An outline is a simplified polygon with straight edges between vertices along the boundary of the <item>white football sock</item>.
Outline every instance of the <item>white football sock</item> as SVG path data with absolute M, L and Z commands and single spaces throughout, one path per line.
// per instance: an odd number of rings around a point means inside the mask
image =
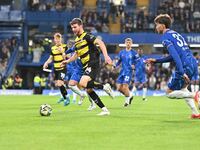
M 67 86 L 74 92 L 80 96 L 83 96 L 85 94 L 76 86 L 78 85 L 73 86 L 69 85 Z
M 73 100 L 76 101 L 77 94 L 74 92 L 73 93 Z
M 195 85 L 195 91 L 194 92 L 200 91 L 199 90 L 199 85 Z
M 191 91 L 194 92 L 195 92 L 195 85 L 191 84 Z
M 184 98 L 194 98 L 194 93 L 190 92 L 189 91 L 184 89 L 185 90 L 178 90 L 172 91 L 172 92 L 167 94 L 167 97 L 170 98 L 175 98 L 179 99 Z
M 135 97 L 136 95 L 136 90 L 137 90 L 135 86 L 134 85 L 132 91 L 134 95 Z
M 143 88 L 143 98 L 146 98 L 147 88 Z
M 197 114 L 195 115 L 199 114 L 199 113 L 195 105 L 194 100 L 193 98 L 184 98 L 186 102 L 192 111 L 192 114 Z

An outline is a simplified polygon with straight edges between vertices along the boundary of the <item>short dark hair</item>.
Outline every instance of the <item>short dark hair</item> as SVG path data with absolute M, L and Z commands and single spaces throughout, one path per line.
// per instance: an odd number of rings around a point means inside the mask
M 194 57 L 198 56 L 198 52 L 194 52 L 193 55 Z
M 166 28 L 169 28 L 171 26 L 172 22 L 172 21 L 171 17 L 167 14 L 161 14 L 157 16 L 154 20 L 155 23 L 164 24 Z
M 78 18 L 76 18 L 72 19 L 72 21 L 70 23 L 70 25 L 76 24 L 81 25 L 83 25 L 83 23 L 82 19 Z

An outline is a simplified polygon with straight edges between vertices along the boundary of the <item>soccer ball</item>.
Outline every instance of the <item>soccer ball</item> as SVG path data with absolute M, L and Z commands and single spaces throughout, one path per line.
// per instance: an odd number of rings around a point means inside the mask
M 52 107 L 48 104 L 42 104 L 40 107 L 40 115 L 43 116 L 50 116 L 52 112 Z

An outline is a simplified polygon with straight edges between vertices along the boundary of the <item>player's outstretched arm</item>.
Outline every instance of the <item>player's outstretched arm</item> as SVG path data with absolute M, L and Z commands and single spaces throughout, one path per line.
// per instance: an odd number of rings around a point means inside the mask
M 109 64 L 109 65 L 113 65 L 111 64 L 113 63 L 107 52 L 107 49 L 103 41 L 99 39 L 96 39 L 95 42 L 95 44 L 98 44 L 104 56 L 105 60 L 105 62 Z
M 77 53 L 73 53 L 75 54 L 68 59 L 63 61 L 62 60 L 61 67 L 62 67 L 71 62 L 76 60 L 78 57 Z
M 44 62 L 43 69 L 45 69 L 49 66 L 47 65 L 53 61 L 53 57 L 50 55 L 47 61 L 45 63 Z

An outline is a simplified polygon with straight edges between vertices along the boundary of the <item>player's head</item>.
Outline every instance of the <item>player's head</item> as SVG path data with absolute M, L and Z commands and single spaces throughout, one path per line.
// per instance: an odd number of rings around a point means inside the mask
M 141 56 L 143 53 L 143 49 L 139 48 L 137 51 L 137 53 Z
M 62 44 L 62 35 L 59 33 L 55 33 L 54 36 L 54 41 L 56 45 L 58 45 Z
M 194 52 L 193 55 L 194 57 L 198 59 L 199 57 L 199 56 L 198 52 Z
M 156 26 L 156 31 L 161 34 L 164 33 L 165 29 L 170 28 L 171 24 L 172 24 L 172 20 L 170 16 L 167 14 L 161 14 L 157 16 L 154 20 L 154 22 Z
M 131 38 L 126 38 L 125 40 L 125 44 L 127 49 L 131 49 L 132 44 L 133 42 Z
M 81 19 L 79 18 L 74 18 L 70 23 L 72 30 L 75 35 L 80 35 L 83 31 L 83 23 Z

